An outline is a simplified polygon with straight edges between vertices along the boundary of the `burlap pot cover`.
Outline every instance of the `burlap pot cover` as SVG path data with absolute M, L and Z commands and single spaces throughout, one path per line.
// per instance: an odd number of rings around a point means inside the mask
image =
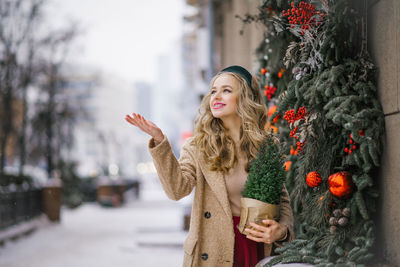
M 279 205 L 271 204 L 257 200 L 249 198 L 241 198 L 241 203 L 240 222 L 237 227 L 240 233 L 245 234 L 244 228 L 250 228 L 251 230 L 250 221 L 258 224 L 263 225 L 262 220 L 267 219 L 279 219 Z M 265 256 L 269 256 L 271 254 L 272 246 L 271 244 L 264 244 L 264 250 Z
M 262 220 L 267 219 L 279 219 L 279 205 L 271 204 L 257 200 L 249 198 L 241 198 L 241 203 L 240 222 L 238 226 L 240 233 L 245 234 L 244 231 L 245 228 L 251 228 L 250 223 L 251 222 L 257 223 L 262 225 Z

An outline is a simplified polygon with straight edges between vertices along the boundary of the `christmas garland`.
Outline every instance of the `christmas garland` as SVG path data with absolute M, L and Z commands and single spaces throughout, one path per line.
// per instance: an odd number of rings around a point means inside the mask
M 373 257 L 371 250 L 375 237 L 375 228 L 372 216 L 375 211 L 375 203 L 378 196 L 372 175 L 379 163 L 382 150 L 381 140 L 384 129 L 384 121 L 382 109 L 377 97 L 375 82 L 376 69 L 366 52 L 362 18 L 357 11 L 357 6 L 351 6 L 351 2 L 344 0 L 299 1 L 289 2 L 266 0 L 260 7 L 260 13 L 245 21 L 261 21 L 266 27 L 265 40 L 257 50 L 261 67 L 259 77 L 265 87 L 266 103 L 270 107 L 268 129 L 274 132 L 285 146 L 287 176 L 286 184 L 291 196 L 292 205 L 296 221 L 296 239 L 275 251 L 280 254 L 264 266 L 271 266 L 277 263 L 302 262 L 309 263 L 319 266 L 352 266 L 364 264 Z

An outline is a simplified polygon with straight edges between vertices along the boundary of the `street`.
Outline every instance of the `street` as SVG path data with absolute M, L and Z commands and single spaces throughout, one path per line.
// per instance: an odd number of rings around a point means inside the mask
M 66 266 L 83 267 L 105 267 L 116 266 L 121 267 L 144 266 L 181 266 L 183 258 L 183 243 L 187 233 L 183 229 L 183 203 L 168 200 L 160 188 L 147 190 L 143 190 L 140 200 L 135 200 L 127 194 L 127 201 L 123 206 L 115 208 L 105 208 L 96 203 L 86 203 L 73 210 L 66 209 L 62 210 L 60 223 L 52 223 L 45 219 L 39 228 L 32 233 L 16 240 L 6 242 L 4 246 L 0 247 L 0 267 L 62 267 Z

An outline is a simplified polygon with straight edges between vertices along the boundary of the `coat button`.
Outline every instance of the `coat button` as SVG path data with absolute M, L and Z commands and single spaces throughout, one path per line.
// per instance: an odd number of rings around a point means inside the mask
M 204 217 L 208 219 L 211 217 L 211 213 L 207 211 L 207 212 L 204 213 Z
M 206 260 L 208 259 L 208 254 L 207 253 L 203 253 L 201 256 L 201 259 L 205 261 Z

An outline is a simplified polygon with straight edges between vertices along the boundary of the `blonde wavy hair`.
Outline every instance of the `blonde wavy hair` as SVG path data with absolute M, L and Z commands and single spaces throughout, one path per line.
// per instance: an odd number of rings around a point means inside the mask
M 246 81 L 241 75 L 231 72 L 220 72 L 211 80 L 210 87 L 212 87 L 216 79 L 222 75 L 232 75 L 239 83 L 239 96 L 237 100 L 237 110 L 238 114 L 241 119 L 240 134 L 240 150 L 244 152 L 248 161 L 246 165 L 246 171 L 249 171 L 249 164 L 256 156 L 260 144 L 270 135 L 264 129 L 267 119 L 267 111 L 261 93 L 259 84 L 255 77 L 252 77 L 252 90 L 248 85 Z M 193 139 L 194 143 L 200 150 L 206 162 L 210 164 L 211 170 L 215 171 L 228 172 L 238 161 L 237 153 L 233 139 L 228 134 L 228 130 L 224 127 L 221 119 L 213 117 L 209 104 L 211 96 L 210 90 L 202 100 L 199 110 L 199 115 L 196 120 Z

